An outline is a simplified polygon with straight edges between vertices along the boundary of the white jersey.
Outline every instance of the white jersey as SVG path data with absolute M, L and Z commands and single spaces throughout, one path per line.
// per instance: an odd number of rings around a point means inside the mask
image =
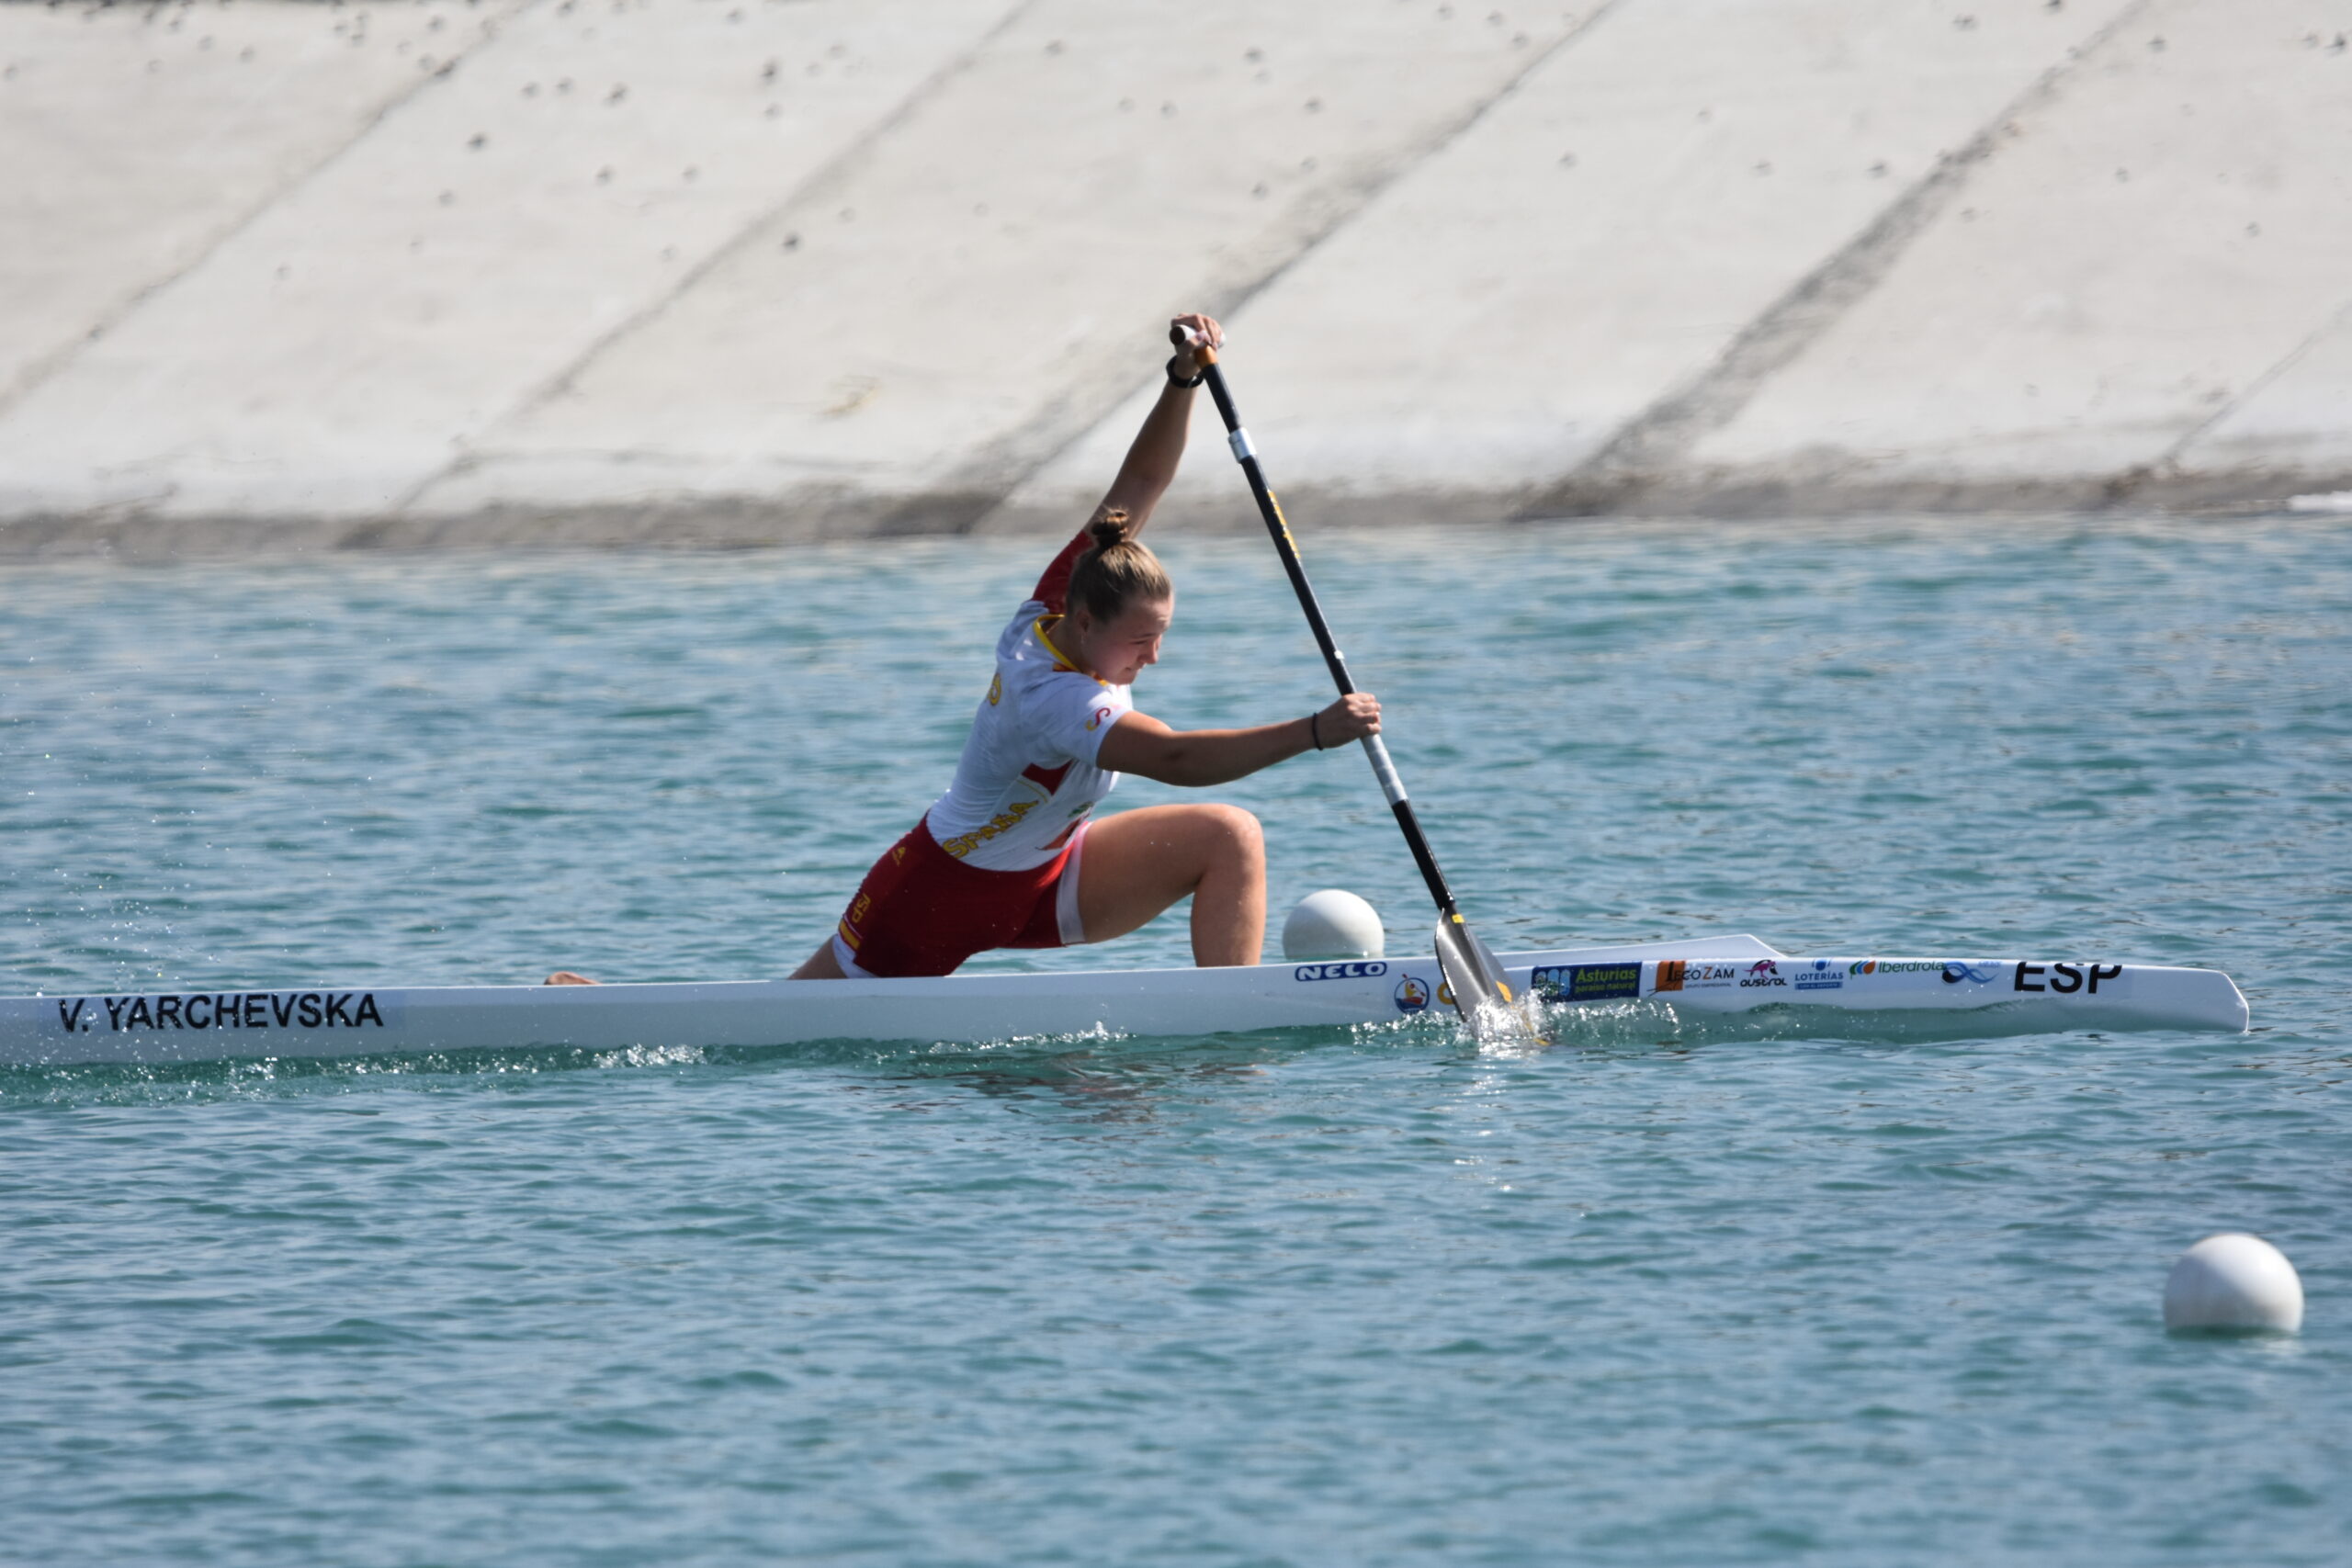
M 1049 639 L 1059 617 L 1045 600 L 1035 597 L 1024 604 L 997 641 L 995 676 L 979 705 L 953 781 L 923 818 L 930 834 L 952 856 L 979 870 L 1019 871 L 1045 865 L 1059 854 L 1120 776 L 1095 766 L 1101 741 L 1121 716 L 1133 710 L 1128 688 L 1102 682 L 1067 663 Z M 1058 584 L 1039 585 L 1059 600 Z

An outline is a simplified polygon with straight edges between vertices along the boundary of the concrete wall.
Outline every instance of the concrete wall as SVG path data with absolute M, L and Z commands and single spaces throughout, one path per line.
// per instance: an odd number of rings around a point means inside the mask
M 2246 504 L 2352 482 L 2352 0 L 1602 0 L 1541 10 L 1423 0 L 488 0 L 473 5 L 469 3 L 0 7 L 0 552 L 530 539 L 769 539 L 856 532 L 1059 527 L 1098 494 L 1157 379 L 1157 321 L 1194 304 L 1227 317 L 1234 382 L 1286 497 L 1353 518 L 2152 503 Z M 1203 451 L 1170 506 L 1204 519 L 1250 520 L 1220 453 Z

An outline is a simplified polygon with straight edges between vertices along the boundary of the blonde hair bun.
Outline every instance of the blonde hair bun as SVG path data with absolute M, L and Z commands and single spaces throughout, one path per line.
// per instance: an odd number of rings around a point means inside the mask
M 1129 541 L 1133 534 L 1129 515 L 1124 509 L 1109 509 L 1089 523 L 1087 531 L 1092 541 L 1092 550 L 1099 552 Z
M 1172 585 L 1158 558 L 1134 536 L 1134 525 L 1127 512 L 1113 507 L 1089 523 L 1087 532 L 1092 543 L 1073 566 L 1068 586 L 1066 608 L 1072 612 L 1082 609 L 1099 622 L 1115 618 L 1127 604 L 1138 599 L 1165 599 L 1172 596 Z

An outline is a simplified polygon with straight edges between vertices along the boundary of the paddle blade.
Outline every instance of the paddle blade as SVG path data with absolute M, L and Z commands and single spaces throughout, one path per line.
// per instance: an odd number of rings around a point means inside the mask
M 1440 919 L 1436 934 L 1436 953 L 1457 1011 L 1481 1045 L 1532 1046 L 1544 1043 L 1527 1002 L 1509 984 L 1502 964 L 1487 946 L 1454 914 Z

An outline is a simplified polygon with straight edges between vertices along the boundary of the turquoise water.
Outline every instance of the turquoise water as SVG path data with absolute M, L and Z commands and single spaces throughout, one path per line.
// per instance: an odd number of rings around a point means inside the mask
M 1436 1019 L 1402 1031 L 603 1055 L 554 1052 L 376 1063 L 0 1072 L 0 1559 L 55 1564 L 1327 1563 L 2340 1563 L 2352 1554 L 2347 1066 L 2352 1038 L 2352 563 L 2340 525 L 2094 524 L 1479 529 L 1306 539 L 1310 565 L 1474 919 L 1501 946 L 1749 930 L 1790 950 L 2086 953 L 2228 968 L 2252 1001 L 2253 1034 L 1857 1040 L 1795 1012 L 1696 1033 L 1653 1014 L 1596 1017 L 1536 1060 L 1484 1060 Z M 559 963 L 623 978 L 760 977 L 798 963 L 874 854 L 936 791 L 987 677 L 986 649 L 1049 546 L 910 543 L 745 556 L 350 558 L 277 567 L 17 567 L 0 627 L 0 990 L 530 979 Z M 1320 670 L 1262 540 L 1160 538 L 1182 589 L 1175 636 L 1138 699 L 1181 726 L 1289 717 L 1326 700 Z M 1275 908 L 1328 884 L 1373 897 L 1401 951 L 1426 929 L 1418 884 L 1359 758 L 1306 758 L 1225 791 L 1267 821 Z M 2170 1258 L 2222 1228 L 2263 1233 L 2300 1264 L 2312 1306 L 2299 1338 L 2166 1337 L 2156 1308 Z M 1177 919 L 1079 963 L 1181 963 Z

